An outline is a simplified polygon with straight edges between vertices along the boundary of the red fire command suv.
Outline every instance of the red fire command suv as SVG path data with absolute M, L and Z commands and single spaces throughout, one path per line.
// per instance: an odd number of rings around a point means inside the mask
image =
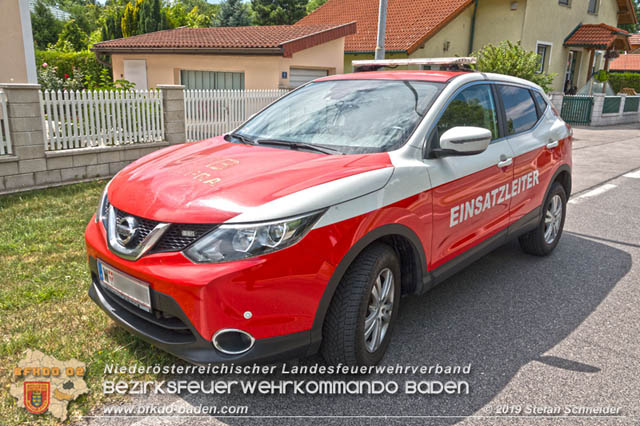
M 152 344 L 193 363 L 274 361 L 320 352 L 329 364 L 370 365 L 379 362 L 390 342 L 402 295 L 420 294 L 513 237 L 518 237 L 523 250 L 537 256 L 549 255 L 561 237 L 571 185 L 571 133 L 539 86 L 511 76 L 462 71 L 379 71 L 330 76 L 308 83 L 268 106 L 231 133 L 202 141 L 167 147 L 128 165 L 110 181 L 85 236 L 92 280 L 89 295 L 115 321 Z

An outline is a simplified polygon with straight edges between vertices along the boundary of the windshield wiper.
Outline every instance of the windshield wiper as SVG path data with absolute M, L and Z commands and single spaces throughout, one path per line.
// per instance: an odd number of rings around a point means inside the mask
M 226 136 L 229 136 L 238 140 L 245 144 L 254 145 L 256 144 L 253 139 L 238 133 L 230 133 Z
M 295 149 L 306 149 L 327 154 L 343 154 L 339 150 L 323 146 L 320 146 L 303 142 L 289 141 L 285 140 L 273 139 L 258 139 L 253 143 L 263 145 L 271 145 L 288 146 Z

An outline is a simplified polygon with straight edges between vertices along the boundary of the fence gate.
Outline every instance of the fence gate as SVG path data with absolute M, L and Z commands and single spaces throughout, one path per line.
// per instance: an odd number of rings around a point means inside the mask
M 578 124 L 589 125 L 591 121 L 591 117 L 593 106 L 593 97 L 587 96 L 564 96 L 562 105 L 561 114 L 562 119 L 571 124 Z

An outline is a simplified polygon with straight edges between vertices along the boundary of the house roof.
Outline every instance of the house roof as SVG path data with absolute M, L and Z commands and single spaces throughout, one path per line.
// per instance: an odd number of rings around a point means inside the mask
M 627 24 L 634 24 L 638 23 L 637 16 L 635 12 L 635 6 L 633 0 L 617 0 L 618 10 L 618 25 Z
M 569 36 L 565 39 L 564 46 L 569 47 L 583 47 L 601 49 L 603 50 L 611 48 L 622 50 L 630 50 L 628 38 L 631 35 L 627 31 L 602 23 L 600 24 L 590 24 L 578 25 Z
M 228 27 L 202 28 L 188 28 L 184 27 L 160 31 L 124 38 L 106 41 L 94 44 L 93 50 L 99 52 L 135 52 L 164 53 L 168 52 L 185 53 L 233 53 L 272 54 L 288 56 L 298 51 L 356 33 L 356 24 L 352 22 L 338 25 L 333 24 L 323 25 L 294 26 L 288 25 L 266 26 Z
M 629 41 L 632 48 L 633 49 L 635 49 L 640 48 L 640 34 L 638 33 L 634 34 L 631 34 Z
M 640 54 L 627 54 L 625 55 L 621 55 L 617 58 L 611 61 L 609 67 L 610 70 L 621 71 L 640 71 Z
M 393 0 L 388 2 L 385 48 L 389 52 L 404 52 L 411 53 L 469 6 L 474 0 Z M 307 25 L 330 24 L 335 25 L 353 21 L 357 22 L 357 33 L 346 38 L 345 43 L 345 53 L 356 53 L 373 52 L 376 46 L 379 0 L 328 0 L 326 3 L 307 16 L 298 21 L 295 26 Z

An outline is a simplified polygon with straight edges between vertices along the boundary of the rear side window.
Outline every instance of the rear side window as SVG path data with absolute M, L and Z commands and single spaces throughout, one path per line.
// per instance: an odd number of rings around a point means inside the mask
M 498 138 L 498 130 L 497 113 L 490 85 L 481 84 L 472 86 L 463 90 L 450 102 L 437 125 L 438 136 L 450 129 L 457 126 L 471 126 L 485 128 L 492 132 L 492 139 Z
M 547 105 L 547 103 L 543 96 L 538 92 L 537 91 L 533 91 L 533 96 L 538 107 L 538 110 L 540 114 L 540 116 L 543 114 L 546 109 Z
M 506 119 L 507 134 L 511 135 L 529 130 L 536 124 L 538 118 L 535 104 L 530 92 L 528 89 L 518 87 L 514 86 L 498 85 L 497 88 L 504 104 Z

